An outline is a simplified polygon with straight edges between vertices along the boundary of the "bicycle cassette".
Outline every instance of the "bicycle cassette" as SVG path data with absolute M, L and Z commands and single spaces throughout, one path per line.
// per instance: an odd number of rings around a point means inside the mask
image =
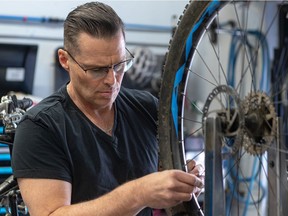
M 276 117 L 276 113 L 273 104 L 268 95 L 262 92 L 252 92 L 244 99 L 243 104 L 245 119 L 245 123 L 243 141 L 243 145 L 247 152 L 253 155 L 260 155 L 264 153 L 269 147 L 273 141 L 276 135 L 276 123 L 277 125 Z

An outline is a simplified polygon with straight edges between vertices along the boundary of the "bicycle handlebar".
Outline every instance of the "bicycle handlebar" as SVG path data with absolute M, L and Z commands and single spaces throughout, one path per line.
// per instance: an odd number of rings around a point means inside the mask
M 33 102 L 30 98 L 25 98 L 25 97 L 22 99 L 16 99 L 18 98 L 14 95 L 11 96 L 13 107 L 11 107 L 12 109 L 19 108 L 23 110 L 25 110 L 30 107 L 32 106 Z
M 33 101 L 29 98 L 24 98 L 20 100 L 17 99 L 16 104 L 17 102 L 17 107 L 21 109 L 25 110 L 32 106 L 33 105 Z

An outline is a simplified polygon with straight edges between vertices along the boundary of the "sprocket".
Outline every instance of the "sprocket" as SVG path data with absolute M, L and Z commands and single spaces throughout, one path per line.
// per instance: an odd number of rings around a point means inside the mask
M 277 116 L 272 101 L 266 93 L 258 91 L 259 92 L 252 92 L 248 95 L 246 97 L 243 102 L 244 113 L 245 117 L 245 124 L 243 142 L 244 147 L 247 152 L 253 155 L 261 155 L 267 150 L 274 140 L 276 133 Z

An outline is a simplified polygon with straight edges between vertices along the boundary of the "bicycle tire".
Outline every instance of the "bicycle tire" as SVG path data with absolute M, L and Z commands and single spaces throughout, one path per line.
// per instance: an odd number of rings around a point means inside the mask
M 185 147 L 184 143 L 185 139 L 183 121 L 183 115 L 185 103 L 185 97 L 187 86 L 187 81 L 189 78 L 189 68 L 194 62 L 193 58 L 198 51 L 197 48 L 202 39 L 204 33 L 208 32 L 208 28 L 212 26 L 212 21 L 215 20 L 221 10 L 229 4 L 235 4 L 240 1 L 190 1 L 185 8 L 183 14 L 180 18 L 169 45 L 163 70 L 161 86 L 159 97 L 159 125 L 158 129 L 160 154 L 160 164 L 162 169 L 179 169 L 187 172 L 186 168 Z M 196 204 L 192 205 L 191 211 L 191 204 L 184 204 L 167 210 L 168 215 L 199 215 L 199 206 L 195 199 Z M 234 90 L 239 93 L 242 102 L 247 98 L 252 101 L 253 97 L 258 97 L 258 92 L 253 90 L 249 90 L 251 94 L 243 96 L 240 94 L 238 88 Z M 205 215 L 213 215 L 213 210 L 209 209 L 211 207 L 206 205 Z M 211 34 L 209 41 L 216 40 L 217 35 Z M 276 114 L 269 104 L 270 112 L 276 117 Z M 254 155 L 260 155 L 264 152 L 254 152 L 250 149 Z M 275 118 L 271 124 L 274 130 L 276 123 Z M 237 108 L 239 112 L 243 110 L 242 104 Z M 241 138 L 238 144 L 241 145 L 243 134 L 240 134 Z M 237 101 L 233 94 L 228 96 L 233 98 Z M 225 84 L 229 86 L 226 76 Z M 227 213 L 221 212 L 224 215 L 228 215 Z M 257 78 L 253 77 L 251 82 Z M 204 121 L 201 126 L 204 127 Z M 258 86 L 258 90 L 262 90 Z M 190 210 L 186 208 L 189 206 Z M 205 179 L 205 185 L 207 184 Z

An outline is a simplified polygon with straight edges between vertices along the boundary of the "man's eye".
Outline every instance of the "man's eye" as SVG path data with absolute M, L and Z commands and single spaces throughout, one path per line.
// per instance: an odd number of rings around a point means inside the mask
M 125 63 L 123 62 L 121 63 L 120 63 L 114 66 L 114 70 L 117 72 L 122 71 L 124 69 Z
M 91 69 L 91 72 L 96 73 L 106 73 L 107 69 L 106 67 L 102 67 L 104 68 L 99 68 Z

